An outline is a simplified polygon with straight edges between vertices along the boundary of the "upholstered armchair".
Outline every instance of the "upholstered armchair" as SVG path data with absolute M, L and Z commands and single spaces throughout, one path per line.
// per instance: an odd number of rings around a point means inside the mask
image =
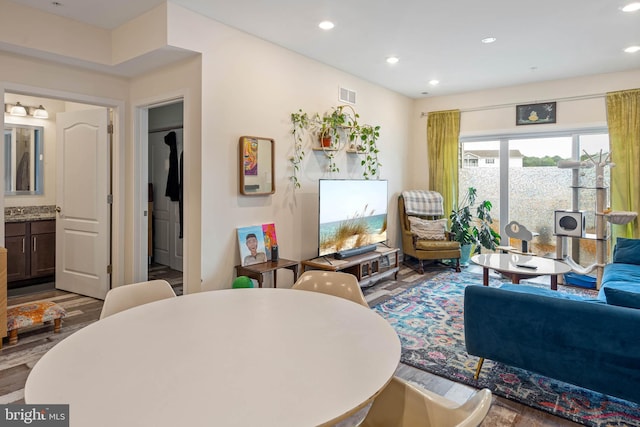
M 419 261 L 418 272 L 424 274 L 424 260 L 435 261 L 448 259 L 455 260 L 453 267 L 459 273 L 461 252 L 459 242 L 452 240 L 452 236 L 447 230 L 447 219 L 444 215 L 442 197 L 438 192 L 417 190 L 403 192 L 398 199 L 399 217 L 401 225 L 403 251 L 405 263 L 408 255 Z

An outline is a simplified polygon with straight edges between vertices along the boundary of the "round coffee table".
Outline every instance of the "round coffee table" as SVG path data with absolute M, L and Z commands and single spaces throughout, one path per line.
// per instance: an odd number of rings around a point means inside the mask
M 571 268 L 566 264 L 560 261 L 536 256 L 516 254 L 480 254 L 472 257 L 471 261 L 483 267 L 483 284 L 488 287 L 488 281 L 489 269 L 495 270 L 511 277 L 513 283 L 518 284 L 521 279 L 545 275 L 550 275 L 551 279 L 551 290 L 557 290 L 557 275 L 571 272 Z

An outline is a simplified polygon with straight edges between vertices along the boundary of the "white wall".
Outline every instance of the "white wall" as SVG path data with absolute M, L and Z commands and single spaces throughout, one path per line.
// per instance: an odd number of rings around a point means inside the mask
M 426 129 L 427 117 L 421 114 L 433 111 L 461 109 L 461 136 L 509 134 L 558 130 L 606 125 L 606 106 L 604 93 L 609 92 L 640 87 L 640 69 L 633 71 L 598 75 L 486 90 L 455 95 L 420 99 L 416 101 L 412 124 L 413 132 L 412 147 L 411 152 L 416 155 L 407 159 L 410 170 L 421 170 L 422 160 L 427 157 L 426 142 Z M 532 103 L 557 100 L 557 124 L 521 126 L 515 126 L 515 105 Z M 426 174 L 413 175 L 415 186 L 428 186 L 428 179 Z
M 307 147 L 301 175 L 302 189 L 294 191 L 289 178 L 292 172 L 288 159 L 292 153 L 293 142 L 289 115 L 300 108 L 310 112 L 323 112 L 338 104 L 338 90 L 341 85 L 358 93 L 357 109 L 363 122 L 381 125 L 381 177 L 389 180 L 390 225 L 397 222 L 395 195 L 404 188 L 402 162 L 406 154 L 409 137 L 409 122 L 413 101 L 407 98 L 218 23 L 177 7 L 172 7 L 169 14 L 170 30 L 169 42 L 173 45 L 202 52 L 202 267 L 203 289 L 229 288 L 234 276 L 234 265 L 240 262 L 236 227 L 275 222 L 281 257 L 299 260 L 317 255 L 317 180 L 330 175 L 323 172 L 324 160 L 321 153 L 313 153 Z M 238 155 L 238 140 L 241 135 L 261 136 L 275 139 L 275 195 L 261 197 L 241 196 L 238 191 L 239 160 Z M 339 177 L 361 177 L 361 167 L 341 152 L 338 157 Z M 293 278 L 284 271 L 278 274 L 279 285 L 290 286 Z M 390 229 L 391 244 L 398 243 L 397 226 Z

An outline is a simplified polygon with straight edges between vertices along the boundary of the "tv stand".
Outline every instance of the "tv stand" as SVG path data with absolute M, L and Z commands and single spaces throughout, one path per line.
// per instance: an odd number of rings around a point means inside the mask
M 339 271 L 355 275 L 358 280 L 361 287 L 367 287 L 382 279 L 392 275 L 397 279 L 397 274 L 399 270 L 399 249 L 379 245 L 372 251 L 340 259 L 331 256 L 314 258 L 309 260 L 302 261 L 302 271 L 311 270 Z

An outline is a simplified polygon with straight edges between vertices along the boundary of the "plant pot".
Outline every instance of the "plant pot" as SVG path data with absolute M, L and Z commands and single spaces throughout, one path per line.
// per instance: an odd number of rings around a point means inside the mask
M 321 147 L 326 148 L 330 148 L 332 139 L 330 136 L 324 137 L 322 136 L 318 139 L 320 139 L 320 143 Z
M 463 266 L 468 266 L 469 264 L 472 247 L 473 245 L 469 244 L 467 245 L 461 245 L 461 250 L 460 265 Z

